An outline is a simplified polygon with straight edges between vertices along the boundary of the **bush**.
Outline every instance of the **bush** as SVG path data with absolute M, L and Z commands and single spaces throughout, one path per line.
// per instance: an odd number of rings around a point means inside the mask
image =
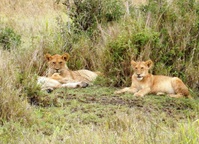
M 0 32 L 0 43 L 3 47 L 4 50 L 9 50 L 14 49 L 21 44 L 21 36 L 15 32 L 14 31 L 12 28 L 9 28 L 7 27 L 3 29 L 1 27 Z
M 70 5 L 70 12 L 69 14 L 74 24 L 74 28 L 76 32 L 87 31 L 91 36 L 97 27 L 97 23 L 102 24 L 119 20 L 124 13 L 124 7 L 121 1 L 119 0 L 83 0 L 85 1 L 79 0 L 74 0 L 74 3 L 72 4 L 67 4 Z

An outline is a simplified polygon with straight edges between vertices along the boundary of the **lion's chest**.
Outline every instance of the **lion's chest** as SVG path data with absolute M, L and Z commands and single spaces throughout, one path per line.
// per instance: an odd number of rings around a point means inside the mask
M 140 80 L 141 81 L 134 79 L 133 82 L 134 87 L 138 88 L 136 89 L 139 90 L 147 88 L 151 88 L 152 86 L 152 79 L 148 78 L 150 79 Z

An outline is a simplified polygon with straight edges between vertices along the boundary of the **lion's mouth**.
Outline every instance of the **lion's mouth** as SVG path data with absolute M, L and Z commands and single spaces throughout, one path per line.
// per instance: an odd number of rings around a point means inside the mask
M 58 73 L 59 71 L 60 70 L 55 70 L 55 73 Z
M 62 75 L 64 71 L 63 69 L 54 69 L 53 73 L 57 73 L 61 75 Z
M 60 73 L 62 71 L 59 69 L 54 69 L 54 73 Z
M 143 76 L 139 75 L 137 75 L 137 79 L 140 80 L 144 79 L 143 78 Z

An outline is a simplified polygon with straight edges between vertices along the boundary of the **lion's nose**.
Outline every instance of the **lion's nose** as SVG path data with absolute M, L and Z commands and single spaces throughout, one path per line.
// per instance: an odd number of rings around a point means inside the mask
M 60 69 L 55 69 L 56 72 L 60 71 L 58 70 Z

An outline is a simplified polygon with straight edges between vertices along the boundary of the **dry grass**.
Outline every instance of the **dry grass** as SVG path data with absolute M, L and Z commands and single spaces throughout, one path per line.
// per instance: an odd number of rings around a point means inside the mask
M 141 100 L 136 99 L 132 105 L 127 104 L 133 99 L 131 95 L 124 95 L 120 97 L 113 95 L 115 88 L 95 88 L 93 87 L 86 89 L 56 92 L 50 95 L 45 94 L 43 98 L 52 100 L 45 107 L 30 105 L 27 101 L 27 97 L 31 97 L 33 95 L 40 96 L 39 92 L 34 89 L 34 75 L 43 75 L 45 70 L 45 66 L 43 58 L 43 54 L 49 51 L 53 53 L 62 52 L 61 48 L 64 43 L 64 39 L 60 36 L 61 25 L 58 21 L 62 19 L 65 23 L 68 19 L 66 9 L 61 3 L 57 5 L 54 0 L 1 0 L 0 7 L 0 28 L 10 27 L 17 33 L 21 35 L 22 44 L 16 49 L 9 52 L 4 50 L 0 47 L 0 126 L 0 143 L 94 143 L 153 143 L 196 143 L 199 139 L 197 134 L 199 130 L 198 115 L 197 113 L 198 109 L 191 106 L 198 104 L 197 101 L 192 102 L 188 100 L 177 101 L 169 99 L 156 97 L 154 99 L 151 97 Z M 96 70 L 101 70 L 104 65 L 104 60 L 103 52 L 106 48 L 107 42 L 114 41 L 118 38 L 121 33 L 128 33 L 141 32 L 143 26 L 135 24 L 137 21 L 142 24 L 142 20 L 141 16 L 129 22 L 112 23 L 106 27 L 98 25 L 101 34 L 97 43 L 92 43 L 89 37 L 80 36 L 79 41 L 73 44 L 72 58 L 70 63 L 72 67 L 87 67 Z M 132 4 L 138 5 L 147 1 L 145 0 L 131 0 Z M 193 80 L 197 79 L 197 72 L 194 67 L 190 66 L 194 72 L 189 71 L 189 75 L 195 74 Z M 153 101 L 152 105 L 157 101 L 163 101 L 152 109 L 149 102 Z M 114 103 L 114 99 L 119 99 L 119 102 L 127 101 L 121 104 Z M 171 108 L 165 112 L 163 108 L 163 104 Z M 140 106 L 147 106 L 141 110 Z M 101 101 L 94 101 L 99 98 Z M 185 107 L 182 111 L 181 106 Z M 110 66 L 109 69 L 115 69 Z M 166 115 L 166 112 L 172 115 Z M 168 32 L 172 33 L 172 29 Z M 120 66 L 121 69 L 126 68 Z
M 32 44 L 37 43 L 33 46 L 38 47 L 38 43 L 42 44 L 44 37 L 45 36 L 49 36 L 52 34 L 56 33 L 57 29 L 56 30 L 57 24 L 57 20 L 56 18 L 60 17 L 65 20 L 68 20 L 67 16 L 63 11 L 64 7 L 60 3 L 60 5 L 55 4 L 54 0 L 41 0 L 43 1 L 37 0 L 29 0 L 31 1 L 23 0 L 18 0 L 14 1 L 10 0 L 2 0 L 0 6 L 0 13 L 2 26 L 6 26 L 12 28 L 22 36 L 22 46 L 23 48 L 27 48 L 31 46 Z
M 5 51 L 0 50 L 0 72 L 1 82 L 0 89 L 1 87 L 0 94 L 1 94 L 0 101 L 0 114 L 1 120 L 17 120 L 21 121 L 25 123 L 30 122 L 31 116 L 31 108 L 27 100 L 24 100 L 19 97 L 21 94 L 21 87 L 16 88 L 18 84 L 17 77 L 18 70 L 17 67 L 18 64 L 16 64 L 15 57 L 12 57 L 11 58 L 11 54 Z M 14 56 L 14 54 L 12 55 L 13 56 Z

